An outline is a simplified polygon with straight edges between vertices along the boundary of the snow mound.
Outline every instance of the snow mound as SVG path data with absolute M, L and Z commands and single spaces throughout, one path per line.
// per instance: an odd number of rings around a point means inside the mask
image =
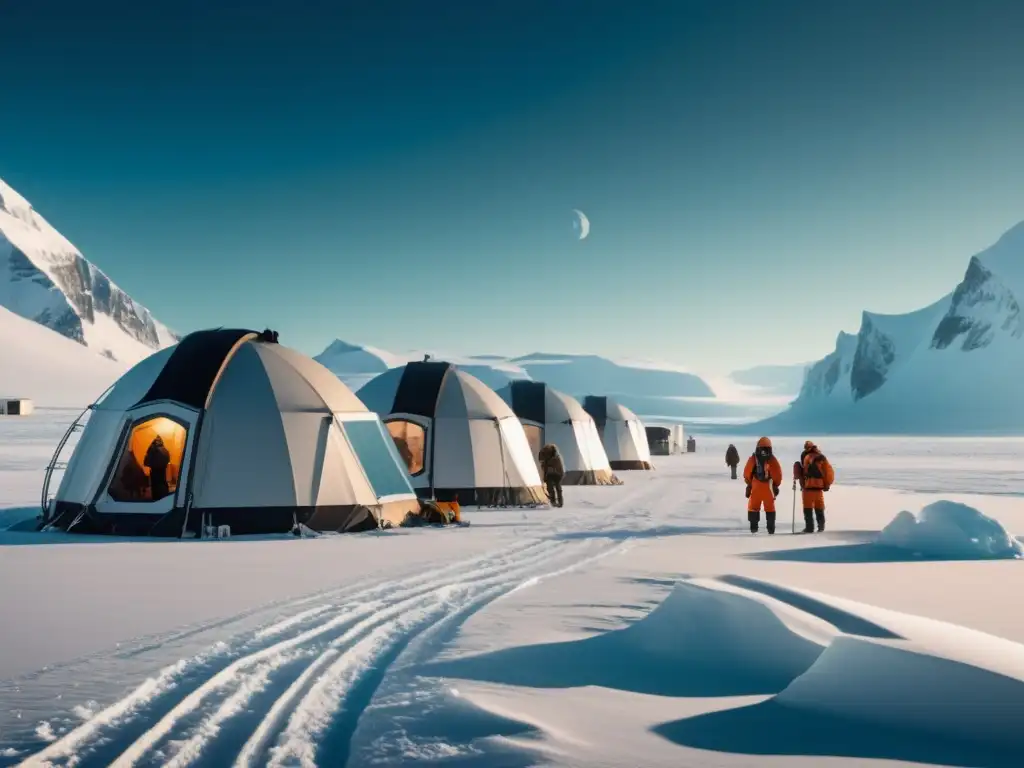
M 823 646 L 792 630 L 774 611 L 761 602 L 742 595 L 681 582 L 647 617 L 625 628 L 578 640 L 513 648 L 427 665 L 424 674 L 540 688 L 568 688 L 594 686 L 654 695 L 703 697 L 754 695 L 778 692 L 809 668 L 822 652 Z
M 925 507 L 916 515 L 907 511 L 900 512 L 880 533 L 879 543 L 919 553 L 923 556 L 947 559 L 1019 559 L 1024 557 L 1024 547 L 997 521 L 966 505 L 941 499 Z
M 990 659 L 989 668 L 892 645 L 849 636 L 838 636 L 810 669 L 774 698 L 776 703 L 880 727 L 985 745 L 986 750 L 1019 750 L 1024 748 L 1024 739 L 1019 726 L 1024 720 L 1024 646 L 1008 642 Z M 964 631 L 965 650 L 970 648 L 972 631 L 946 624 L 950 632 Z

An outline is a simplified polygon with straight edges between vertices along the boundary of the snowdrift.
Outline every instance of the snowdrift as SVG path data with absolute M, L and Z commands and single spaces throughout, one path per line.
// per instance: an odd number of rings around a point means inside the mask
M 774 698 L 777 703 L 892 729 L 955 738 L 1006 750 L 1024 749 L 1024 735 L 1019 728 L 1024 719 L 1024 647 L 1008 642 L 989 663 L 990 668 L 855 637 L 841 636 L 836 638 L 810 669 Z M 963 629 L 965 647 L 970 647 L 970 632 Z M 962 629 L 951 625 L 944 625 L 947 632 Z
M 790 629 L 769 607 L 748 597 L 682 582 L 649 616 L 625 628 L 576 641 L 519 647 L 427 665 L 421 671 L 425 674 L 540 688 L 568 688 L 590 685 L 656 695 L 699 697 L 751 695 L 777 693 L 814 663 L 823 647 Z
M 926 557 L 949 559 L 1019 559 L 1024 557 L 1024 546 L 997 521 L 966 505 L 942 499 L 925 507 L 916 515 L 902 510 L 880 533 L 878 542 L 884 545 L 912 551 Z
M 652 730 L 673 743 L 695 748 L 751 755 L 817 755 L 952 765 L 1017 766 L 1024 741 L 1019 723 L 1024 722 L 1024 645 L 962 626 L 880 608 L 819 593 L 800 590 L 808 605 L 798 608 L 800 601 L 785 600 L 809 617 L 827 618 L 821 607 L 883 627 L 892 640 L 861 634 L 852 627 L 835 635 L 812 665 L 771 697 L 754 705 L 721 710 L 658 725 Z M 753 597 L 737 593 L 737 597 L 754 601 Z

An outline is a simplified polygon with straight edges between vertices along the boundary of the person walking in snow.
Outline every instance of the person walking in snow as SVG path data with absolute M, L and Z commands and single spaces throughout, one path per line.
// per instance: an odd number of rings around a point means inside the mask
M 823 532 L 825 528 L 825 508 L 824 493 L 828 492 L 834 481 L 834 468 L 813 442 L 809 440 L 804 445 L 799 464 L 800 470 L 798 478 L 802 493 L 802 503 L 805 526 L 803 533 L 811 533 L 815 531 L 814 525 L 816 521 L 818 533 Z
M 150 469 L 150 476 L 151 500 L 156 501 L 165 497 L 170 493 L 167 476 L 167 469 L 170 462 L 170 454 L 164 444 L 161 436 L 157 435 L 151 443 L 144 458 L 144 465 Z
M 727 449 L 725 456 L 725 464 L 730 467 L 731 473 L 731 479 L 737 479 L 737 470 L 740 459 L 739 453 L 735 445 L 730 444 Z
M 563 507 L 562 482 L 564 475 L 564 463 L 556 445 L 549 443 L 541 448 L 538 455 L 542 476 L 544 480 L 550 502 L 555 507 Z
M 773 454 L 772 443 L 768 437 L 763 437 L 758 440 L 755 450 L 746 463 L 743 475 L 746 485 L 746 491 L 748 518 L 751 533 L 758 533 L 760 518 L 760 509 L 764 507 L 767 533 L 774 535 L 775 531 L 776 513 L 775 500 L 778 496 L 783 478 L 782 468 Z

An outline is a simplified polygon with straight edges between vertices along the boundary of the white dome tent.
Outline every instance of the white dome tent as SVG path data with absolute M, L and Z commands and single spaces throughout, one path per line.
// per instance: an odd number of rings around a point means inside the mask
M 581 404 L 570 396 L 553 389 L 545 383 L 528 380 L 514 380 L 498 391 L 522 423 L 535 460 L 543 444 L 552 443 L 558 447 L 565 469 L 563 485 L 619 485 L 622 481 L 614 475 L 594 420 L 583 408 Z
M 506 403 L 480 380 L 449 363 L 424 361 L 393 368 L 367 383 L 357 394 L 366 405 L 380 414 L 408 468 L 415 488 L 422 497 L 446 501 L 457 500 L 460 504 L 492 507 L 538 505 L 546 502 L 537 467 L 521 423 Z
M 653 468 L 645 427 L 636 414 L 610 397 L 600 396 L 586 396 L 583 403 L 584 408 L 594 419 L 613 470 L 649 470 Z
M 90 416 L 53 501 L 45 500 L 43 526 L 83 533 L 178 536 L 200 533 L 208 526 L 229 525 L 233 535 L 298 531 L 300 524 L 317 531 L 353 531 L 400 523 L 420 507 L 397 452 L 382 424 L 339 379 L 314 360 L 278 344 L 276 333 L 229 329 L 199 330 L 133 366 L 90 410 Z

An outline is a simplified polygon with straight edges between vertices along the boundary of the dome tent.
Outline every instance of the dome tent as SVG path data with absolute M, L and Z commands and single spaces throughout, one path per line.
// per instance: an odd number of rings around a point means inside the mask
M 535 458 L 545 443 L 552 443 L 557 446 L 562 457 L 565 469 L 563 485 L 617 485 L 622 483 L 613 473 L 594 420 L 575 399 L 550 387 L 541 381 L 517 380 L 498 390 L 498 394 L 508 403 L 522 423 Z
M 593 417 L 612 468 L 616 470 L 649 470 L 653 468 L 645 427 L 638 417 L 629 409 L 609 397 L 601 396 L 586 396 L 583 403 L 584 409 Z
M 537 467 L 521 424 L 507 404 L 480 380 L 447 362 L 411 362 L 389 370 L 367 383 L 356 394 L 366 405 L 380 414 L 408 468 L 415 488 L 422 497 L 445 501 L 453 499 L 464 505 L 491 506 L 533 505 L 547 503 Z
M 233 329 L 198 331 L 136 364 L 93 406 L 81 437 L 69 461 L 56 496 L 45 508 L 43 526 L 76 532 L 176 536 L 201 532 L 204 525 L 230 525 L 233 534 L 287 532 L 303 525 L 317 531 L 354 531 L 402 522 L 420 507 L 394 446 L 380 422 L 341 381 L 315 361 L 276 343 L 276 334 Z

